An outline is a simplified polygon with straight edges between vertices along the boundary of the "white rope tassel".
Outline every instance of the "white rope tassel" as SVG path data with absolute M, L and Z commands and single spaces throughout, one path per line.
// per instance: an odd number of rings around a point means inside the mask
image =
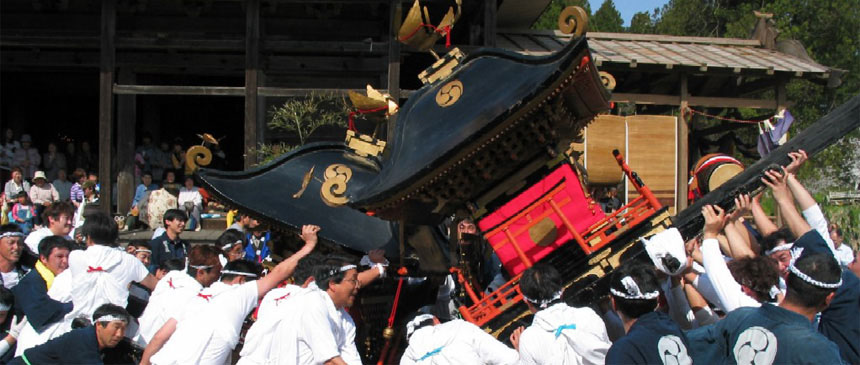
M 649 300 L 657 298 L 659 295 L 659 291 L 655 291 L 646 293 L 642 293 L 639 287 L 632 277 L 626 276 L 620 281 L 625 288 L 626 293 L 623 293 L 613 288 L 610 288 L 610 292 L 614 295 L 621 298 L 635 300 Z
M 835 283 L 826 283 L 818 281 L 812 278 L 806 274 L 800 271 L 796 266 L 792 264 L 789 268 L 790 272 L 804 281 L 810 284 L 821 288 L 830 289 L 836 289 L 840 287 L 842 283 L 841 276 L 839 281 Z

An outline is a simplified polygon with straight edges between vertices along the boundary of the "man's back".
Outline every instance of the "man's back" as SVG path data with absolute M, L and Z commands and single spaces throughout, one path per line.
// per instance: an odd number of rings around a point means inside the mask
M 764 304 L 759 308 L 740 308 L 731 312 L 722 320 L 715 324 L 688 332 L 689 349 L 695 363 L 708 364 L 745 364 L 749 363 L 764 364 L 780 363 L 803 364 L 838 364 L 842 363 L 837 346 L 822 335 L 816 332 L 810 321 L 806 317 L 788 310 L 768 304 Z
M 460 320 L 454 320 L 437 325 L 424 327 L 415 331 L 409 339 L 409 345 L 401 359 L 401 364 L 512 364 L 517 362 L 518 356 L 516 351 L 506 346 L 473 324 Z
M 589 308 L 575 308 L 563 303 L 559 303 L 536 313 L 532 324 L 521 335 L 519 349 L 522 364 L 603 364 L 606 354 L 611 344 L 602 318 Z

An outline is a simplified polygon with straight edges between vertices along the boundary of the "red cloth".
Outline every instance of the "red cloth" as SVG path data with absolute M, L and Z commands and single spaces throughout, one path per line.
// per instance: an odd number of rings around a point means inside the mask
M 491 245 L 495 248 L 509 239 L 503 230 L 490 232 L 504 224 L 508 224 L 508 230 L 515 238 L 519 246 L 532 263 L 536 263 L 557 248 L 573 240 L 573 236 L 565 226 L 559 216 L 553 212 L 548 200 L 537 205 L 526 214 L 511 222 L 509 222 L 532 204 L 547 195 L 560 184 L 564 183 L 564 188 L 557 192 L 552 199 L 579 233 L 583 234 L 593 224 L 603 219 L 605 215 L 600 208 L 585 196 L 574 170 L 567 164 L 563 164 L 542 180 L 532 186 L 498 209 L 479 221 L 478 225 Z M 545 212 L 555 227 L 555 239 L 547 246 L 539 246 L 533 240 L 526 227 L 544 220 Z M 513 276 L 525 270 L 525 266 L 510 243 L 507 243 L 495 250 L 505 269 Z

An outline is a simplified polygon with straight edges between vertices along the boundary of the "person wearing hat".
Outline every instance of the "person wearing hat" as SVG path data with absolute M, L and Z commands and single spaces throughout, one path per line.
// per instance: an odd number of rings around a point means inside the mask
M 36 211 L 34 222 L 37 225 L 42 225 L 43 222 L 40 216 L 44 210 L 45 207 L 49 206 L 54 202 L 59 201 L 59 193 L 48 180 L 44 171 L 36 171 L 33 178 L 33 186 L 31 186 L 29 193 L 30 199 L 35 207 Z
M 518 364 L 519 356 L 515 350 L 508 347 L 472 323 L 461 320 L 454 320 L 442 323 L 434 316 L 430 314 L 419 314 L 409 321 L 406 326 L 406 337 L 409 344 L 400 360 L 400 364 Z
M 32 137 L 28 134 L 23 134 L 20 140 L 20 147 L 15 150 L 12 162 L 14 166 L 20 166 L 24 177 L 34 176 L 33 174 L 41 163 L 41 157 L 37 149 L 32 147 Z

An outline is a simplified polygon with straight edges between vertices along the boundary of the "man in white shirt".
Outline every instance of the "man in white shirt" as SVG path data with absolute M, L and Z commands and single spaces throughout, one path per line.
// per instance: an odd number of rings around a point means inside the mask
M 54 235 L 61 236 L 71 239 L 69 235 L 73 227 L 72 220 L 74 217 L 75 209 L 70 203 L 64 202 L 58 202 L 45 207 L 43 214 L 47 219 L 47 226 L 34 231 L 29 234 L 24 242 L 32 253 L 37 259 L 38 255 L 38 246 L 43 238 Z
M 587 307 L 577 308 L 567 305 L 562 299 L 562 277 L 556 269 L 548 265 L 539 263 L 523 272 L 520 283 L 524 301 L 535 315 L 531 326 L 524 330 L 521 326 L 511 336 L 511 341 L 518 350 L 521 364 L 603 364 L 608 350 L 611 345 L 603 320 L 595 311 Z
M 401 365 L 419 364 L 423 365 L 440 364 L 488 364 L 497 365 L 517 363 L 519 356 L 515 350 L 508 347 L 474 324 L 459 319 L 441 323 L 435 316 L 428 314 L 420 314 L 407 323 L 407 339 L 409 344 L 400 360 Z
M 195 231 L 199 231 L 201 226 L 201 216 L 203 200 L 198 187 L 194 186 L 194 181 L 192 177 L 189 176 L 185 178 L 184 186 L 180 187 L 177 201 L 179 208 L 184 210 L 188 215 L 194 219 Z
M 354 341 L 354 324 L 350 316 L 343 309 L 352 305 L 361 283 L 357 267 L 349 258 L 333 256 L 327 259 L 314 270 L 314 278 L 319 290 L 312 290 L 299 297 L 291 299 L 287 305 L 293 306 L 287 312 L 292 315 L 283 319 L 274 334 L 279 340 L 279 346 L 273 349 L 269 359 L 270 363 L 285 364 L 361 364 Z
M 170 318 L 155 335 L 147 346 L 141 361 L 141 365 L 155 364 L 159 365 L 172 364 L 226 364 L 229 360 L 231 351 L 237 345 L 242 324 L 245 318 L 257 305 L 257 301 L 293 273 L 299 261 L 313 250 L 317 242 L 318 226 L 304 225 L 301 236 L 305 244 L 299 251 L 279 264 L 266 276 L 258 280 L 250 281 L 246 280 L 257 276 L 245 267 L 254 264 L 239 260 L 229 263 L 223 272 L 221 282 L 201 291 L 185 311 L 176 318 Z
M 10 289 L 16 286 L 25 273 L 19 264 L 22 253 L 24 247 L 23 243 L 24 235 L 21 231 L 20 227 L 13 223 L 9 223 L 0 227 L 0 282 L 5 288 Z
M 158 283 L 149 298 L 149 302 L 139 320 L 140 325 L 139 336 L 135 339 L 139 345 L 145 346 L 169 318 L 178 316 L 187 305 L 204 287 L 208 287 L 217 280 L 221 273 L 222 267 L 218 258 L 219 251 L 214 247 L 207 245 L 197 245 L 190 250 L 188 256 L 188 265 L 187 270 L 176 270 L 168 272 Z
M 18 356 L 27 348 L 43 343 L 48 340 L 59 336 L 71 330 L 71 321 L 80 316 L 86 316 L 103 304 L 109 303 L 122 307 L 126 306 L 129 293 L 128 288 L 131 282 L 137 282 L 151 290 L 156 286 L 157 281 L 139 260 L 116 246 L 116 240 L 118 236 L 118 228 L 114 220 L 103 212 L 93 212 L 82 227 L 82 233 L 86 241 L 87 249 L 72 251 L 68 257 L 69 268 L 56 276 L 48 294 L 52 298 L 61 302 L 72 302 L 74 307 L 64 318 L 33 338 L 24 339 L 26 332 L 22 332 L 17 353 Z M 136 330 L 132 330 L 128 335 L 133 336 Z
M 835 248 L 835 256 L 840 265 L 846 266 L 854 260 L 854 253 L 851 247 L 845 244 L 842 229 L 834 224 L 831 224 L 829 232 L 830 237 L 834 244 Z

